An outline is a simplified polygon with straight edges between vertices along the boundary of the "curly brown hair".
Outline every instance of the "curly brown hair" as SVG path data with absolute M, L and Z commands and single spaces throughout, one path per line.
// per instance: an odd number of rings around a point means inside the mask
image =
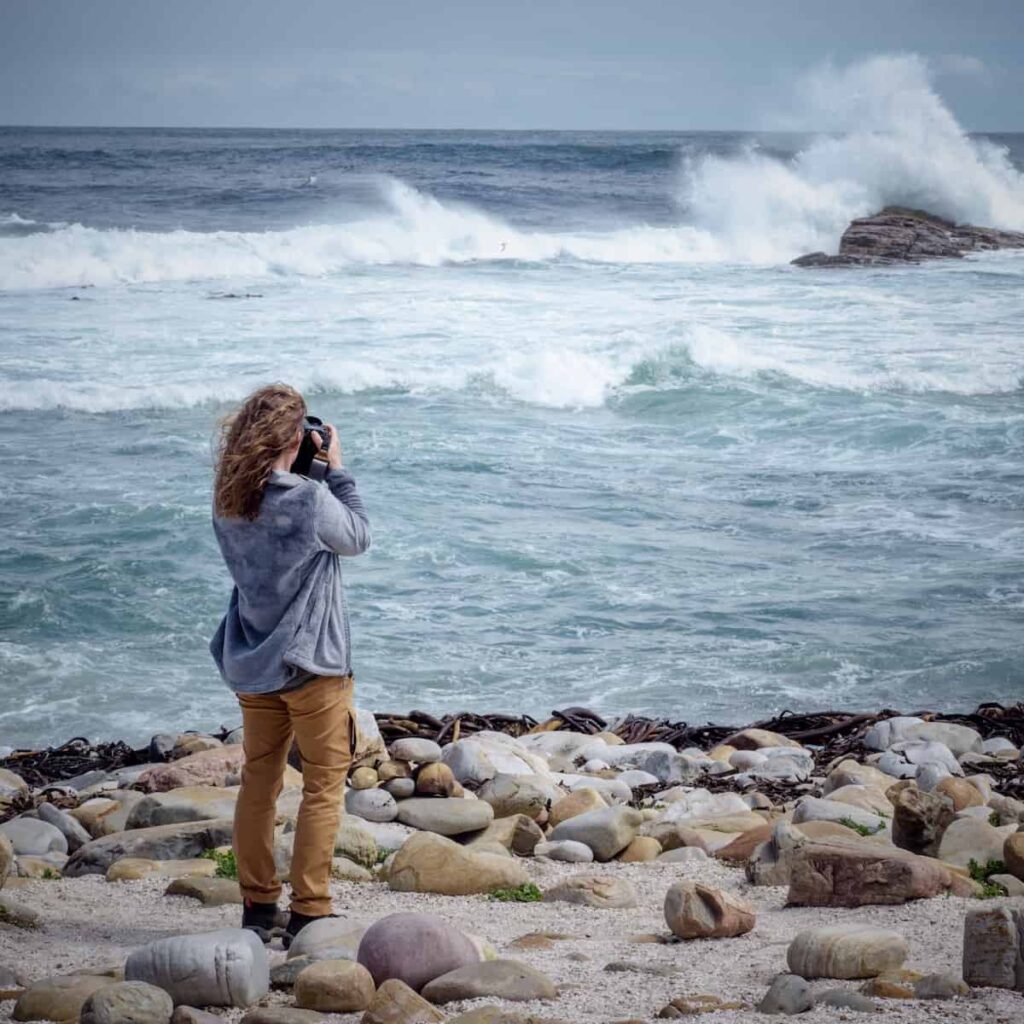
M 219 516 L 253 520 L 257 517 L 265 488 L 270 476 L 273 463 L 294 444 L 307 412 L 306 404 L 301 394 L 289 385 L 276 383 L 261 388 L 249 395 L 238 409 L 221 421 L 214 489 L 214 511 Z

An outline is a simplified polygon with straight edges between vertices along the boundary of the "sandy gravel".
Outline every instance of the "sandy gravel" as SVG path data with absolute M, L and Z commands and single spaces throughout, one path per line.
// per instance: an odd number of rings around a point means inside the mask
M 637 889 L 641 906 L 632 910 L 596 910 L 559 903 L 503 904 L 482 898 L 391 893 L 383 884 L 335 883 L 336 910 L 348 909 L 362 921 L 410 909 L 439 913 L 455 924 L 490 939 L 501 955 L 520 959 L 547 973 L 562 989 L 558 999 L 550 1003 L 506 1004 L 506 1008 L 580 1024 L 651 1019 L 674 995 L 706 993 L 756 1004 L 775 974 L 785 969 L 786 944 L 803 928 L 837 922 L 861 922 L 896 929 L 909 939 L 911 953 L 906 965 L 925 973 L 960 968 L 964 914 L 973 901 L 945 897 L 894 907 L 868 907 L 856 910 L 784 909 L 785 889 L 747 886 L 742 871 L 713 861 L 700 864 L 614 864 L 606 870 L 630 881 Z M 119 966 L 134 947 L 165 936 L 237 925 L 240 908 L 203 908 L 187 898 L 161 896 L 167 880 L 110 884 L 100 877 L 33 882 L 15 895 L 42 913 L 46 926 L 36 933 L 0 929 L 0 964 L 18 965 L 34 976 L 86 967 Z M 758 907 L 756 930 L 738 939 L 668 944 L 638 943 L 629 938 L 638 933 L 668 934 L 660 909 L 667 886 L 684 876 L 740 892 Z M 879 1000 L 887 1017 L 900 1022 L 977 1021 L 986 1024 L 1020 1024 L 1024 1019 L 1024 994 L 982 988 L 967 998 L 949 1002 Z M 528 863 L 532 879 L 543 889 L 568 874 L 603 870 L 602 866 L 557 864 L 539 860 Z M 509 941 L 534 930 L 571 935 L 548 950 L 522 952 L 508 949 Z M 630 961 L 641 967 L 666 967 L 676 971 L 667 977 L 637 972 L 609 973 L 602 969 L 611 961 Z M 751 1010 L 721 1012 L 701 1017 L 710 1023 L 768 1020 Z M 858 1018 L 853 1012 L 822 1008 L 800 1016 L 807 1023 Z M 13 1002 L 0 1003 L 0 1020 L 9 1019 Z M 860 984 L 818 981 L 816 989 Z M 360 1015 L 337 1015 L 334 1021 L 357 1022 Z M 477 1003 L 449 1005 L 451 1014 Z M 288 998 L 274 993 L 270 1001 L 284 1002 Z M 241 1011 L 224 1014 L 234 1021 Z M 274 963 L 285 955 L 275 950 Z

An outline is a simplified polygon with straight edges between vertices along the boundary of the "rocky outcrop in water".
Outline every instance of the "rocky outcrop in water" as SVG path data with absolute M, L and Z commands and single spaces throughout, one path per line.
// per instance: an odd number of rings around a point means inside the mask
M 853 220 L 840 239 L 839 254 L 831 255 L 821 252 L 806 254 L 792 261 L 793 265 L 804 267 L 880 266 L 913 263 L 931 259 L 960 258 L 967 253 L 1012 248 L 1024 248 L 1024 233 L 957 224 L 926 212 L 898 207 L 887 207 L 877 214 Z

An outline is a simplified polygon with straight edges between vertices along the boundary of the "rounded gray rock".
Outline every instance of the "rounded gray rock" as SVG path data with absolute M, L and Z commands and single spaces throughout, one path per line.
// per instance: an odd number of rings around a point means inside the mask
M 368 821 L 383 822 L 391 822 L 398 816 L 398 805 L 390 792 L 380 788 L 359 789 L 346 789 L 345 800 L 345 808 L 346 812 Z
M 33 818 L 19 817 L 0 824 L 0 833 L 6 836 L 10 841 L 16 854 L 30 856 L 42 856 L 52 852 L 64 854 L 68 852 L 68 841 L 60 830 L 48 822 Z
M 175 1008 L 171 996 L 164 990 L 148 983 L 137 981 L 128 981 L 109 985 L 99 989 L 88 997 L 81 1010 L 80 1024 L 168 1024 Z
M 409 762 L 420 764 L 433 763 L 441 760 L 442 754 L 440 746 L 432 740 L 409 737 L 394 740 L 389 747 L 389 753 L 393 760 Z
M 776 977 L 763 998 L 756 1008 L 759 1012 L 772 1015 L 792 1015 L 802 1013 L 812 1009 L 814 1000 L 806 980 L 796 975 L 783 974 Z

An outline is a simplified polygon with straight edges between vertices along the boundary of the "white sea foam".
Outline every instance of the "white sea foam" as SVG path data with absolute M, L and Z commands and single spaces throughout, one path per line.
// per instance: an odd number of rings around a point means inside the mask
M 5 222 L 9 237 L 0 238 L 0 290 L 8 290 L 181 281 L 330 275 L 349 267 L 398 264 L 433 266 L 481 261 L 543 262 L 562 259 L 622 264 L 745 262 L 779 264 L 811 249 L 834 249 L 848 221 L 889 204 L 912 205 L 958 220 L 1007 228 L 1024 228 L 1024 177 L 997 145 L 969 138 L 933 89 L 925 62 L 914 56 L 876 57 L 841 70 L 821 69 L 804 84 L 803 97 L 813 116 L 839 126 L 843 134 L 817 137 L 788 163 L 751 149 L 736 157 L 705 156 L 685 164 L 680 199 L 686 222 L 674 227 L 635 226 L 601 233 L 522 231 L 485 212 L 442 201 L 391 178 L 380 183 L 387 212 L 347 223 L 311 225 L 281 231 L 231 232 L 100 230 L 78 225 L 36 225 L 11 213 Z

